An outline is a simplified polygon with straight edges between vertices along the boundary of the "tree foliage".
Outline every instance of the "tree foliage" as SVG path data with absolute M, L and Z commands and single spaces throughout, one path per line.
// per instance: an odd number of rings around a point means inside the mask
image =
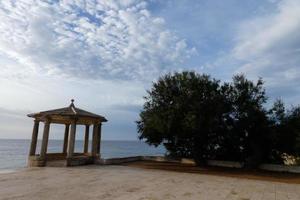
M 209 153 L 210 145 L 209 140 L 217 130 L 218 114 L 223 107 L 221 104 L 223 100 L 220 94 L 220 88 L 219 81 L 212 79 L 206 75 L 201 75 L 191 72 L 185 72 L 181 73 L 176 73 L 173 75 L 169 74 L 159 79 L 158 82 L 153 84 L 153 88 L 148 92 L 148 96 L 145 97 L 146 101 L 144 108 L 140 115 L 141 119 L 138 123 L 138 131 L 140 133 L 140 139 L 145 139 L 148 144 L 158 145 L 163 143 L 172 156 L 179 157 L 186 157 L 203 156 L 203 159 L 207 157 Z M 203 152 L 198 154 L 195 152 Z
M 272 147 L 271 148 L 270 161 L 281 163 L 283 163 L 282 156 L 284 154 L 292 155 L 298 157 L 300 156 L 300 107 L 294 107 L 291 109 L 286 111 L 284 104 L 281 100 L 276 100 L 273 106 L 269 112 L 269 119 L 271 124 L 271 128 L 270 128 L 272 135 L 270 144 L 271 143 Z
M 280 160 L 283 153 L 287 153 L 293 155 L 299 155 L 300 108 L 296 107 L 286 113 L 283 103 L 277 100 L 269 111 L 263 105 L 268 101 L 265 92 L 264 83 L 261 78 L 256 82 L 246 79 L 244 75 L 237 75 L 233 77 L 232 82 L 226 83 L 222 83 L 218 80 L 214 79 L 207 75 L 201 75 L 194 72 L 183 72 L 181 73 L 168 74 L 159 78 L 157 82 L 153 83 L 151 90 L 147 91 L 148 95 L 145 98 L 145 103 L 143 109 L 140 114 L 140 119 L 137 124 L 140 139 L 145 140 L 148 144 L 157 146 L 163 144 L 171 157 L 188 157 L 193 158 L 200 164 L 204 164 L 209 159 L 216 159 L 244 161 L 248 167 L 254 167 L 267 160 Z

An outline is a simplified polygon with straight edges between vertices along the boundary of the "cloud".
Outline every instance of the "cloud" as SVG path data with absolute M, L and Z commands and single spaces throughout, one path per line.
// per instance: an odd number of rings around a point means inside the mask
M 283 96 L 287 99 L 289 103 L 295 103 L 300 96 L 295 94 L 300 93 L 300 39 L 299 35 L 300 31 L 300 1 L 296 0 L 283 0 L 277 2 L 277 8 L 275 12 L 248 20 L 242 22 L 235 39 L 236 43 L 231 55 L 231 56 L 242 65 L 235 71 L 246 73 L 248 76 L 253 77 L 261 76 L 265 79 L 269 88 L 271 96 Z
M 103 139 L 136 139 L 136 127 L 134 123 L 138 114 L 128 109 L 140 106 L 145 92 L 145 79 L 151 80 L 164 70 L 182 62 L 189 53 L 189 49 L 183 40 L 164 27 L 164 19 L 153 17 L 147 9 L 147 4 L 142 1 L 56 1 L 48 2 L 27 0 L 29 1 L 0 1 L 0 61 L 1 65 L 0 76 L 0 107 L 6 108 L 1 115 L 0 138 L 31 138 L 32 120 L 26 117 L 27 113 L 34 112 L 68 106 L 71 98 L 75 98 L 75 106 L 106 116 L 110 120 L 104 127 Z M 53 126 L 51 138 L 62 138 L 62 127 Z M 16 109 L 27 110 L 19 115 L 13 115 Z M 113 108 L 115 104 L 121 107 Z M 81 135 L 82 131 L 78 130 Z
M 297 34 L 300 28 L 300 2 L 296 0 L 288 0 L 278 3 L 278 8 L 276 13 L 262 17 L 257 18 L 249 20 L 248 22 L 244 22 L 240 29 L 237 40 L 238 40 L 238 45 L 235 47 L 234 52 L 237 58 L 246 58 L 250 56 L 259 56 L 263 53 L 271 53 L 275 50 L 277 54 L 277 52 L 282 54 L 287 53 L 291 51 L 297 51 L 299 43 L 299 38 Z
M 23 115 L 29 112 L 33 112 L 67 106 L 71 98 L 75 98 L 75 106 L 106 116 L 109 120 L 103 128 L 104 139 L 136 139 L 136 126 L 134 121 L 138 119 L 138 113 L 143 103 L 142 98 L 154 79 L 165 72 L 191 69 L 206 73 L 225 81 L 229 80 L 234 73 L 243 72 L 250 78 L 263 77 L 266 82 L 267 90 L 271 97 L 281 97 L 288 103 L 298 104 L 300 97 L 300 24 L 300 0 L 237 1 L 233 0 L 215 2 L 207 0 L 202 1 L 190 0 L 177 1 L 171 0 L 162 1 L 154 0 L 107 0 L 103 1 L 91 0 L 50 0 L 23 0 L 13 1 L 0 1 L 0 107 L 4 108 L 1 115 L 0 137 L 31 137 L 32 121 Z M 57 138 L 61 138 L 63 129 L 57 131 Z M 17 114 L 14 110 L 21 110 L 23 114 Z
M 137 138 L 135 121 L 138 119 L 138 109 L 143 103 L 143 97 L 145 94 L 144 84 L 139 81 L 113 80 L 89 80 L 74 78 L 55 77 L 41 74 L 40 76 L 34 76 L 30 75 L 30 78 L 15 78 L 11 77 L 6 79 L 0 79 L 0 138 L 30 138 L 32 130 L 32 120 L 25 115 L 29 113 L 58 108 L 65 107 L 70 104 L 70 99 L 75 98 L 75 106 L 105 116 L 109 121 L 103 125 L 103 139 L 135 139 Z M 63 126 L 52 125 L 50 138 L 63 138 Z M 82 138 L 83 129 L 78 129 L 78 137 Z M 41 123 L 41 135 L 42 135 L 43 126 Z
M 171 31 L 165 28 L 164 19 L 152 16 L 147 7 L 146 1 L 137 0 L 115 1 L 75 1 L 70 0 L 58 1 L 49 1 L 22 0 L 18 1 L 0 1 L 0 54 L 16 61 L 30 73 L 42 73 L 58 75 L 62 74 L 76 77 L 87 78 L 118 79 L 143 79 L 151 80 L 162 72 L 182 64 L 195 50 L 187 46 L 185 40 L 179 38 Z M 18 74 L 18 70 L 12 70 L 14 74 Z

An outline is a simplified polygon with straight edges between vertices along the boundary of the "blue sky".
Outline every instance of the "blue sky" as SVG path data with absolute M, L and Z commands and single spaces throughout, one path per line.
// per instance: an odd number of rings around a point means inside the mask
M 158 77 L 167 72 L 186 70 L 194 70 L 200 73 L 207 73 L 226 82 L 236 73 L 244 73 L 251 79 L 264 78 L 270 100 L 281 97 L 288 105 L 297 105 L 300 101 L 300 0 L 186 0 L 129 0 L 89 1 L 79 0 L 51 1 L 21 0 L 15 1 L 5 0 L 0 2 L 0 138 L 31 138 L 32 120 L 26 117 L 27 113 L 68 106 L 71 98 L 75 99 L 75 106 L 106 116 L 110 121 L 103 126 L 103 139 L 136 140 L 137 136 L 135 122 L 142 107 L 145 92 Z M 63 128 L 59 126 L 52 126 L 51 138 L 62 138 Z M 81 138 L 83 130 L 79 128 L 77 137 Z

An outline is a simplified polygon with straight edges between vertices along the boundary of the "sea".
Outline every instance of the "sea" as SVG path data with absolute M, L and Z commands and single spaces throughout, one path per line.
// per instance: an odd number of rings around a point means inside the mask
M 143 155 L 152 156 L 161 156 L 165 154 L 165 147 L 161 146 L 156 147 L 150 146 L 142 141 L 101 141 L 101 154 L 102 158 L 112 158 L 119 157 L 138 156 Z M 27 166 L 27 159 L 30 146 L 30 140 L 22 139 L 0 139 L 0 173 L 5 171 L 16 170 L 24 168 Z M 51 153 L 55 153 L 62 152 L 63 144 L 63 140 L 49 140 L 47 152 Z M 79 140 L 76 140 L 75 147 L 75 152 L 83 152 L 83 141 Z M 39 152 L 41 144 L 41 141 L 38 141 L 37 148 L 37 152 Z M 89 144 L 91 144 L 91 140 Z

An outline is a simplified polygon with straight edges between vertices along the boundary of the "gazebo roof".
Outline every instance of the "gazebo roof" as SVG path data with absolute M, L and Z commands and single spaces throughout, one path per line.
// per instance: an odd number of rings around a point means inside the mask
M 100 115 L 95 114 L 76 107 L 75 108 L 74 101 L 72 98 L 71 103 L 68 107 L 67 107 L 56 109 L 46 111 L 42 111 L 37 113 L 33 113 L 26 115 L 29 117 L 35 118 L 40 121 L 44 121 L 48 119 L 53 122 L 56 123 L 71 123 L 72 120 L 76 119 L 78 124 L 90 124 L 96 122 L 94 121 L 105 122 L 108 120 L 106 118 Z

